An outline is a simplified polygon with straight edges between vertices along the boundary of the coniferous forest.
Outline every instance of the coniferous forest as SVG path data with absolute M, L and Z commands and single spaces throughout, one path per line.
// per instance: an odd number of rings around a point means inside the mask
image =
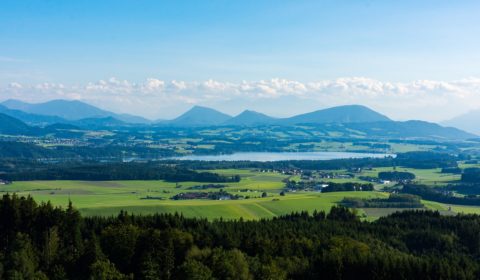
M 240 220 L 234 221 L 193 219 L 171 214 L 159 214 L 148 216 L 136 216 L 123 212 L 115 217 L 82 217 L 71 204 L 65 209 L 54 207 L 48 203 L 37 204 L 32 198 L 6 194 L 0 201 L 0 279 L 412 279 L 420 277 L 424 279 L 478 279 L 480 275 L 480 234 L 480 216 L 474 215 L 443 216 L 431 211 L 409 211 L 396 213 L 373 222 L 361 222 L 353 211 L 339 206 L 333 207 L 330 212 L 296 213 L 269 220 L 249 221 Z

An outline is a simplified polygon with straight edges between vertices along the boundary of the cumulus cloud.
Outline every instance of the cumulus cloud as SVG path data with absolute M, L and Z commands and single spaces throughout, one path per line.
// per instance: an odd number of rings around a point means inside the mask
M 79 99 L 110 110 L 138 114 L 152 118 L 163 117 L 173 117 L 195 104 L 210 106 L 234 114 L 246 109 L 252 109 L 278 116 L 286 116 L 327 107 L 345 104 L 361 104 L 369 106 L 395 119 L 422 119 L 436 121 L 447 119 L 464 112 L 480 107 L 480 79 L 475 77 L 452 81 L 419 80 L 410 82 L 390 82 L 361 77 L 352 77 L 306 82 L 278 78 L 267 80 L 233 82 L 212 80 L 202 81 L 166 81 L 156 78 L 149 78 L 141 82 L 135 82 L 114 78 L 105 79 L 80 85 L 65 85 L 58 83 L 44 83 L 33 85 L 23 85 L 19 83 L 12 83 L 4 87 L 0 87 L 0 99 L 15 98 L 32 102 L 39 102 L 57 98 L 72 99 Z

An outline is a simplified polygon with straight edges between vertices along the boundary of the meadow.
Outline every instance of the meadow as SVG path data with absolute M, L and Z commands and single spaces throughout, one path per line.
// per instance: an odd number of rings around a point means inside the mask
M 387 194 L 380 192 L 346 192 L 324 193 L 307 192 L 289 193 L 283 197 L 279 195 L 280 189 L 274 188 L 274 182 L 266 182 L 266 178 L 259 178 L 265 182 L 242 183 L 225 189 L 232 193 L 239 192 L 240 188 L 252 187 L 248 193 L 253 198 L 237 200 L 170 200 L 169 197 L 183 191 L 189 186 L 199 185 L 194 182 L 182 183 L 178 189 L 175 184 L 162 181 L 103 181 L 99 182 L 85 181 L 41 181 L 15 182 L 2 190 L 23 195 L 32 195 L 37 201 L 50 202 L 55 205 L 66 206 L 69 200 L 85 215 L 115 215 L 121 210 L 139 214 L 149 214 L 158 212 L 169 213 L 179 212 L 188 217 L 194 217 L 234 219 L 238 218 L 251 219 L 269 218 L 295 211 L 310 211 L 319 210 L 327 211 L 346 196 L 351 196 L 367 198 L 378 197 L 386 197 Z M 141 199 L 148 195 L 165 198 L 163 200 L 157 199 Z M 268 196 L 263 198 L 260 196 L 263 191 L 267 192 Z
M 230 193 L 249 197 L 248 199 L 230 200 L 174 200 L 170 199 L 173 195 L 192 191 L 190 187 L 202 185 L 206 183 L 190 182 L 177 183 L 162 181 L 19 181 L 1 187 L 1 192 L 17 193 L 21 195 L 31 195 L 37 201 L 45 202 L 49 201 L 54 205 L 65 207 L 69 201 L 84 215 L 99 215 L 106 216 L 115 215 L 121 210 L 136 214 L 169 213 L 177 212 L 187 217 L 201 217 L 209 219 L 221 218 L 226 219 L 254 219 L 269 218 L 297 211 L 327 211 L 345 197 L 376 198 L 388 197 L 387 193 L 381 192 L 382 184 L 375 187 L 380 191 L 366 192 L 334 192 L 330 193 L 308 192 L 288 192 L 284 196 L 280 195 L 284 187 L 282 180 L 287 178 L 294 179 L 300 179 L 296 176 L 291 177 L 280 173 L 270 172 L 262 172 L 246 169 L 222 169 L 210 171 L 225 175 L 239 174 L 242 178 L 240 182 L 226 184 L 224 190 Z M 398 168 L 400 170 L 407 170 L 416 174 L 419 181 L 431 183 L 445 183 L 459 179 L 456 175 L 441 174 L 438 169 L 422 170 Z M 424 201 L 425 208 L 436 210 L 446 213 L 480 213 L 480 207 L 452 206 L 434 202 Z M 364 219 L 372 220 L 391 213 L 393 209 L 359 209 L 359 213 Z M 364 171 L 356 176 L 366 175 L 375 176 L 379 171 L 391 170 L 386 168 L 378 168 Z M 353 179 L 329 179 L 334 182 L 353 181 L 359 181 L 358 177 Z M 216 189 L 196 190 L 197 191 L 218 191 Z M 263 192 L 267 193 L 267 197 L 261 197 Z M 148 197 L 155 199 L 144 199 Z

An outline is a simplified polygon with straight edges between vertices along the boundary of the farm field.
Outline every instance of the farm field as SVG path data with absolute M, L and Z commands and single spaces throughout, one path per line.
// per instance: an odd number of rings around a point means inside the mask
M 395 171 L 408 172 L 412 173 L 416 175 L 415 181 L 421 184 L 432 185 L 443 185 L 460 180 L 460 174 L 441 173 L 441 168 L 431 169 L 418 169 L 412 168 L 398 167 L 394 169 L 390 167 L 388 168 L 375 168 L 371 170 L 364 170 L 360 176 L 378 176 L 378 173 L 384 171 Z
M 65 207 L 70 199 L 81 213 L 87 215 L 100 215 L 104 216 L 115 215 L 121 210 L 139 214 L 166 213 L 181 213 L 185 216 L 192 217 L 235 219 L 239 218 L 250 219 L 270 218 L 295 211 L 327 211 L 346 196 L 350 197 L 373 198 L 387 197 L 387 193 L 377 192 L 341 192 L 323 193 L 307 192 L 289 193 L 285 196 L 281 196 L 276 192 L 272 190 L 268 192 L 269 196 L 265 198 L 257 197 L 241 200 L 171 200 L 167 198 L 176 193 L 180 193 L 183 186 L 195 185 L 194 181 L 182 184 L 182 188 L 177 189 L 174 184 L 161 181 L 102 181 L 98 182 L 86 181 L 32 181 L 30 182 L 16 182 L 8 186 L 4 191 L 15 192 L 21 195 L 30 195 L 38 201 L 51 201 L 52 204 Z M 159 194 L 166 200 L 146 199 L 140 199 L 148 194 Z M 252 196 L 260 196 L 260 191 L 251 190 Z M 228 187 L 228 191 L 235 191 L 235 187 Z
M 288 193 L 284 196 L 279 195 L 285 184 L 281 181 L 289 177 L 279 173 L 237 169 L 210 170 L 225 175 L 239 174 L 242 179 L 239 183 L 226 183 L 224 190 L 230 193 L 249 197 L 248 199 L 232 200 L 171 200 L 170 197 L 180 193 L 191 192 L 191 187 L 206 184 L 195 182 L 188 182 L 176 183 L 161 181 L 18 181 L 8 185 L 2 186 L 1 191 L 23 195 L 31 195 L 35 200 L 45 202 L 49 201 L 54 205 L 67 206 L 69 199 L 78 210 L 85 215 L 100 215 L 104 216 L 115 215 L 121 210 L 139 214 L 166 213 L 181 213 L 185 216 L 192 217 L 235 219 L 239 218 L 250 219 L 270 218 L 295 211 L 310 211 L 319 210 L 327 211 L 345 197 L 370 198 L 386 198 L 389 194 L 382 192 L 333 192 L 329 193 L 307 192 Z M 480 213 L 480 207 L 452 206 L 434 202 L 424 201 L 426 208 L 436 210 L 446 213 Z M 442 174 L 437 170 L 418 170 L 406 169 L 415 173 L 420 181 L 438 182 L 458 179 L 454 176 Z M 369 221 L 391 213 L 393 209 L 358 209 L 360 215 Z M 387 169 L 378 169 L 366 171 L 371 175 Z M 204 192 L 219 191 L 211 188 L 204 190 L 194 190 Z M 263 192 L 267 193 L 267 197 L 260 197 Z M 148 197 L 155 199 L 144 199 Z
M 353 178 L 340 178 L 322 179 L 322 181 L 329 182 L 340 183 L 353 182 L 362 183 L 366 182 L 358 178 L 362 176 L 373 177 L 378 177 L 379 172 L 390 171 L 394 171 L 409 172 L 415 174 L 416 177 L 414 181 L 418 183 L 433 186 L 440 186 L 459 181 L 461 179 L 461 175 L 458 174 L 442 173 L 440 168 L 432 169 L 419 169 L 402 167 L 398 167 L 394 169 L 391 167 L 386 167 L 382 168 L 378 168 L 366 169 L 358 173 L 354 173 L 355 177 Z M 340 174 L 353 174 L 347 170 L 323 170 L 326 172 L 330 172 Z M 381 189 L 384 185 L 380 184 L 376 184 L 376 189 Z M 298 181 L 301 176 L 295 176 L 291 178 Z
M 274 188 L 275 184 L 267 181 L 264 186 L 260 181 L 250 182 L 246 181 L 224 189 L 232 193 L 238 192 L 238 189 L 251 187 L 250 194 L 252 198 L 240 200 L 183 200 L 175 201 L 168 198 L 183 191 L 190 186 L 199 185 L 194 182 L 182 183 L 180 188 L 176 188 L 175 184 L 162 181 L 43 181 L 15 182 L 3 189 L 4 192 L 14 192 L 20 195 L 32 195 L 37 201 L 50 202 L 55 205 L 66 206 L 69 200 L 85 215 L 115 215 L 121 210 L 135 213 L 148 214 L 159 212 L 173 213 L 178 212 L 190 217 L 203 217 L 211 219 L 220 217 L 228 219 L 237 218 L 252 219 L 267 218 L 289 213 L 293 211 L 302 211 L 327 210 L 346 196 L 352 196 L 369 198 L 386 196 L 386 194 L 378 192 L 371 192 L 345 193 L 341 192 L 320 194 L 312 192 L 294 193 L 289 193 L 285 196 L 279 196 L 280 189 Z M 165 200 L 153 199 L 141 199 L 148 195 L 161 197 Z M 259 197 L 264 190 L 268 193 L 268 197 L 264 198 Z M 258 179 L 266 181 L 266 177 Z

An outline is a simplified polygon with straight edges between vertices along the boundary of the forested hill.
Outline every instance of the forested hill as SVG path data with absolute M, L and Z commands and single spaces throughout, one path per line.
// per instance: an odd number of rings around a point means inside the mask
M 283 124 L 318 123 L 361 123 L 384 122 L 392 121 L 389 118 L 367 107 L 359 105 L 346 105 L 344 106 L 340 106 L 324 109 L 287 118 L 282 120 Z
M 420 276 L 428 275 L 428 279 L 478 279 L 480 275 L 480 234 L 480 215 L 441 216 L 436 212 L 410 211 L 394 214 L 372 223 L 359 221 L 356 215 L 344 207 L 333 207 L 328 215 L 323 212 L 307 213 L 296 213 L 271 220 L 251 221 L 209 221 L 201 219 L 188 219 L 179 215 L 159 214 L 152 216 L 133 216 L 123 213 L 111 218 L 92 217 L 84 218 L 71 205 L 66 209 L 55 208 L 48 204 L 38 205 L 30 198 L 5 195 L 0 200 L 0 279 L 283 279 L 416 279 Z
M 0 134 L 17 135 L 28 135 L 32 134 L 37 130 L 34 128 L 30 127 L 21 121 L 15 118 L 14 118 L 2 113 L 0 113 Z

